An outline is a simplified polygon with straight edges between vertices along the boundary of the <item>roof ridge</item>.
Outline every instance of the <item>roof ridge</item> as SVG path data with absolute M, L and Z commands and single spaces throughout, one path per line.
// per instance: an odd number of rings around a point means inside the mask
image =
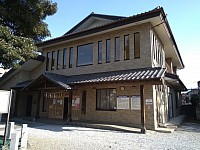
M 117 17 L 122 18 L 127 18 L 125 16 L 121 16 L 108 14 L 96 13 L 93 12 L 90 14 L 95 15 L 99 15 L 112 17 L 116 17 L 117 19 Z

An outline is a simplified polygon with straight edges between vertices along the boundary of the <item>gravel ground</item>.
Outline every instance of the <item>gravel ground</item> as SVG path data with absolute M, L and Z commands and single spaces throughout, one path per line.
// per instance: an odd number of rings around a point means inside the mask
M 60 125 L 53 125 L 41 124 L 38 126 L 33 127 L 29 127 L 28 146 L 28 150 L 51 150 L 49 149 L 56 150 L 109 150 L 113 149 L 118 150 L 200 150 L 200 124 L 196 123 L 183 123 L 175 132 L 171 133 L 160 133 L 151 131 L 146 134 L 132 133 L 127 133 L 123 132 L 106 130 L 86 128 L 82 127 L 73 127 L 65 125 L 66 126 Z

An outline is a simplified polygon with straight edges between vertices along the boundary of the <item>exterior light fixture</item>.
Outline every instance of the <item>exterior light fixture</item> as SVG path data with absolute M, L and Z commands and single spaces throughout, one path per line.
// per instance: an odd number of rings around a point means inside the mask
M 124 85 L 123 87 L 122 85 L 120 88 L 121 91 L 124 91 L 125 89 Z

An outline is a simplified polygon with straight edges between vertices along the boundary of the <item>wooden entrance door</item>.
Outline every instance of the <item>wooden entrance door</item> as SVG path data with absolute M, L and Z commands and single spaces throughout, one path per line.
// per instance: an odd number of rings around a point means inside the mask
M 63 119 L 63 108 L 64 104 L 62 99 L 50 99 L 49 102 L 49 118 Z

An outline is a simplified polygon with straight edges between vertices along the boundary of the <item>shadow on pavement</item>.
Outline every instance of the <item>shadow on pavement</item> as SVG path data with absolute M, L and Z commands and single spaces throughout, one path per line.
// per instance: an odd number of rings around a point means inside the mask
M 186 116 L 182 124 L 178 129 L 180 131 L 193 132 L 197 132 L 195 133 L 199 132 L 200 134 L 200 121 L 198 120 L 193 116 Z

